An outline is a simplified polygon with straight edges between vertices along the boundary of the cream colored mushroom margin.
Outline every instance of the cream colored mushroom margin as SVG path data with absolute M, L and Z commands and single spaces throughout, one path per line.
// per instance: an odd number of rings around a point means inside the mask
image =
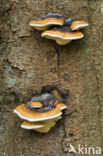
M 73 21 L 70 27 L 72 31 L 73 30 L 74 31 L 75 30 L 79 30 L 84 28 L 88 26 L 89 24 L 86 22 L 81 20 L 79 21 L 78 19 L 77 21 Z
M 43 17 L 36 20 L 32 20 L 30 23 L 30 26 L 35 27 L 35 29 L 40 30 L 45 30 L 49 28 L 49 27 L 54 25 L 58 26 L 62 26 L 64 24 L 64 20 L 60 14 L 49 12 L 51 13 L 49 13 L 45 16 L 43 16 Z
M 60 45 L 65 45 L 72 41 L 73 40 L 75 40 L 83 38 L 84 34 L 78 31 L 79 32 L 68 32 L 70 31 L 66 32 L 64 30 L 64 32 L 58 29 L 59 30 L 50 29 L 52 30 L 47 30 L 42 33 L 41 36 L 41 37 L 45 37 L 45 38 L 54 40 Z
M 45 18 L 47 19 L 39 20 L 34 20 L 30 22 L 30 26 L 35 27 L 35 29 L 40 30 L 45 30 L 49 28 L 49 27 L 53 25 L 57 25 L 62 26 L 64 24 L 64 20 L 63 19 L 51 18 Z
M 27 129 L 31 130 L 30 129 L 43 133 L 45 133 L 49 132 L 52 127 L 55 126 L 56 122 L 61 119 L 62 111 L 62 110 L 67 108 L 68 107 L 64 104 L 58 104 L 54 109 L 47 112 L 44 112 L 40 113 L 32 111 L 27 108 L 25 104 L 23 104 L 21 105 L 16 107 L 16 110 L 15 108 L 14 113 L 16 113 L 21 119 L 25 120 L 27 120 L 23 122 L 21 126 L 21 128 Z M 35 104 L 36 107 L 38 104 L 37 102 L 33 102 L 33 108 Z

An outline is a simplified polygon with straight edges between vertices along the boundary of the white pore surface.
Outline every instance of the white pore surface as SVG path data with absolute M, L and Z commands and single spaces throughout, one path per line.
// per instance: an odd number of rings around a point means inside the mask
M 30 125 L 32 126 L 28 125 L 21 125 L 21 128 L 28 129 L 36 129 L 44 127 L 44 125 Z
M 61 110 L 68 108 L 66 107 L 68 106 L 64 106 L 59 109 Z
M 80 24 L 78 25 L 73 29 L 71 30 L 79 30 L 80 29 L 88 26 L 88 23 L 84 24 Z
M 81 36 L 69 37 L 64 37 L 60 35 L 52 34 L 48 33 L 44 33 L 40 35 L 43 37 L 48 36 L 50 36 L 56 38 L 60 38 L 64 40 L 72 40 L 81 39 L 84 35 L 83 33 Z
M 37 26 L 35 27 L 41 27 L 49 25 L 64 25 L 62 23 L 56 22 L 47 22 L 49 23 L 39 24 L 34 24 L 30 23 L 30 26 L 35 26 L 33 27 Z

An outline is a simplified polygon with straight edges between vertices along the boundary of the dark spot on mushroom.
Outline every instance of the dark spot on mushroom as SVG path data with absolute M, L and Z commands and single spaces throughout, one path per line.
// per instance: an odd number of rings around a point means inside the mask
M 77 19 L 70 18 L 66 20 L 65 21 L 64 26 L 71 26 L 71 25 L 73 21 L 77 21 Z
M 52 106 L 50 106 L 48 107 L 35 108 L 31 107 L 28 109 L 31 110 L 31 111 L 41 113 L 50 111 L 54 109 L 56 107 Z
M 67 26 L 58 27 L 60 26 L 56 27 L 53 29 L 51 30 L 56 31 L 58 30 L 59 31 L 65 32 L 63 33 L 68 32 L 73 33 L 75 31 L 73 31 Z
M 46 93 L 41 95 L 33 97 L 32 97 L 28 103 L 27 102 L 26 107 L 30 110 L 37 112 L 47 112 L 55 108 L 55 105 L 54 104 L 56 100 L 54 96 L 53 95 L 49 93 Z M 35 108 L 31 107 L 31 103 L 33 102 L 41 102 L 43 105 L 43 107 L 39 108 Z
M 61 102 L 65 103 L 65 105 L 69 96 L 69 90 L 59 88 L 59 86 L 55 85 L 46 85 L 48 86 L 44 86 L 41 91 L 41 95 L 42 93 L 46 93 L 47 92 L 51 94 L 52 93 L 55 91 L 59 92 L 58 93 L 61 97 Z M 58 100 L 59 100 L 57 96 L 54 97 Z

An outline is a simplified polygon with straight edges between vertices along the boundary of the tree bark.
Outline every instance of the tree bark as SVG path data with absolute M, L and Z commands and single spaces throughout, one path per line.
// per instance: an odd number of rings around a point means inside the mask
M 0 0 L 0 15 L 0 58 L 0 117 L 0 156 L 68 156 L 68 147 L 67 143 L 70 143 L 77 149 L 78 144 L 103 148 L 103 75 L 103 40 L 103 1 L 101 0 L 60 0 L 8 0 Z M 63 92 L 68 91 L 69 95 L 67 101 L 68 109 L 64 112 L 63 117 L 49 133 L 45 134 L 41 134 L 34 131 L 30 131 L 22 129 L 20 127 L 21 120 L 13 113 L 13 110 L 16 106 L 27 102 L 28 98 L 34 93 L 41 93 L 44 87 L 49 86 L 49 89 L 55 86 L 55 87 Z M 41 32 L 36 30 L 29 26 L 29 22 L 34 19 L 41 17 L 51 11 L 62 14 L 66 18 L 72 17 L 86 20 L 89 24 L 89 27 L 81 31 L 85 34 L 83 39 L 71 42 L 67 45 L 63 46 L 56 45 L 55 41 L 45 39 L 40 36 Z M 76 155 L 72 153 L 69 155 Z

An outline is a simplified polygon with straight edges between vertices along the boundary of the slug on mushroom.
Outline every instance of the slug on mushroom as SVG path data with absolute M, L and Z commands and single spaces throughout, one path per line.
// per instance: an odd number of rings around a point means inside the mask
M 43 16 L 43 17 L 36 20 L 32 20 L 30 23 L 30 27 L 31 26 L 35 27 L 35 29 L 40 30 L 45 30 L 51 26 L 53 25 L 57 25 L 62 26 L 64 24 L 64 20 L 62 16 L 62 15 L 55 13 L 49 12 L 51 13 L 49 13 L 45 16 Z

